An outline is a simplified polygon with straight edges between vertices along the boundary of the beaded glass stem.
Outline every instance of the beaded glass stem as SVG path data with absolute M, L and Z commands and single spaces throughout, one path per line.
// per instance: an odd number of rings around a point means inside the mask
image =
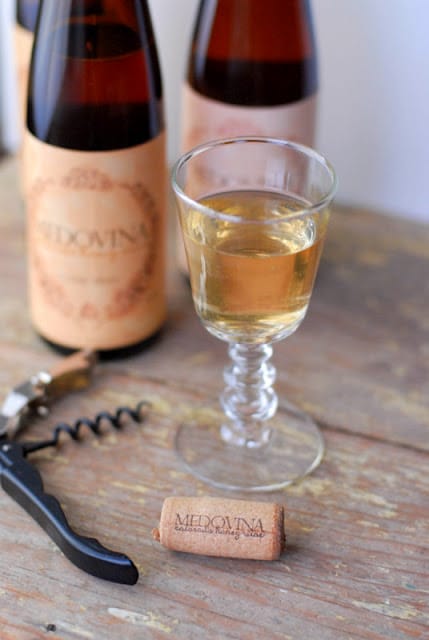
M 232 444 L 254 448 L 258 447 L 268 442 L 271 431 L 268 421 L 275 415 L 278 404 L 278 399 L 273 387 L 276 375 L 275 367 L 268 362 L 273 352 L 272 346 L 268 344 L 247 345 L 243 344 L 231 344 L 228 349 L 232 364 L 224 368 L 224 379 L 226 386 L 220 398 L 220 402 L 227 419 L 222 425 L 220 434 L 224 441 Z
M 192 150 L 180 158 L 174 167 L 172 180 L 186 253 L 195 308 L 205 328 L 213 335 L 229 343 L 230 364 L 224 369 L 225 386 L 218 405 L 210 404 L 180 425 L 176 435 L 176 448 L 187 468 L 202 480 L 221 488 L 248 491 L 274 490 L 285 486 L 307 474 L 319 464 L 323 454 L 323 439 L 316 424 L 310 417 L 289 403 L 279 400 L 273 386 L 276 378 L 276 369 L 270 361 L 273 351 L 272 343 L 287 337 L 298 328 L 306 314 L 322 249 L 329 217 L 329 208 L 336 186 L 335 173 L 325 158 L 312 149 L 282 140 L 256 137 L 244 137 L 210 142 Z

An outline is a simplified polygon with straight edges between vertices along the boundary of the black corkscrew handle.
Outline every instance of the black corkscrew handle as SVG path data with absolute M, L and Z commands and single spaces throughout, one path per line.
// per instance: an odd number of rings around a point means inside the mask
M 40 472 L 25 459 L 26 452 L 25 446 L 18 443 L 6 442 L 0 445 L 0 479 L 3 489 L 35 519 L 73 564 L 90 574 L 113 582 L 132 585 L 138 581 L 138 570 L 130 558 L 123 554 L 107 549 L 95 539 L 81 536 L 72 530 L 58 501 L 55 497 L 44 492 L 43 483 Z

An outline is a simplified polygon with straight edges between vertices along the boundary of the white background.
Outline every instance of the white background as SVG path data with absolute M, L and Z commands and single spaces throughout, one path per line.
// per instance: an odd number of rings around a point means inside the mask
M 337 201 L 369 207 L 399 215 L 429 222 L 429 0 L 312 0 L 319 54 L 321 87 L 317 147 L 333 162 L 339 176 L 340 185 Z M 177 155 L 181 84 L 193 21 L 198 0 L 149 0 L 157 35 L 163 72 L 169 130 L 169 160 L 173 161 Z M 13 0 L 0 0 L 0 117 L 3 145 L 12 150 L 16 144 L 15 102 L 13 91 L 13 67 L 10 24 Z

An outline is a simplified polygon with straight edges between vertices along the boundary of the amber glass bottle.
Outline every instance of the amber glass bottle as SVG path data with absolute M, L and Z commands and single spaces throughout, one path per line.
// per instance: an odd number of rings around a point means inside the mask
M 182 105 L 182 152 L 206 141 L 242 135 L 258 135 L 285 138 L 313 146 L 315 135 L 318 82 L 317 57 L 310 0 L 201 0 L 197 16 L 190 52 Z M 179 240 L 178 252 L 181 269 L 185 270 L 184 253 Z
M 165 316 L 164 264 L 165 258 L 166 161 L 161 79 L 156 46 L 147 0 L 42 0 L 36 32 L 30 74 L 25 149 L 29 284 L 31 315 L 36 330 L 49 342 L 64 349 L 92 348 L 106 355 L 121 355 L 139 348 L 162 327 Z
M 316 110 L 316 97 L 318 86 L 316 48 L 309 0 L 201 0 L 190 53 L 183 107 L 183 149 L 188 148 L 206 140 L 229 136 L 250 134 L 275 136 L 291 139 L 312 145 L 314 141 Z

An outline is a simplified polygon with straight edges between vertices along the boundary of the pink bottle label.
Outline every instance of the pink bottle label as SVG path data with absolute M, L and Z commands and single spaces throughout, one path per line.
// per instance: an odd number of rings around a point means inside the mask
M 213 140 L 244 135 L 264 136 L 289 140 L 312 146 L 314 145 L 317 107 L 317 94 L 291 104 L 268 107 L 250 107 L 226 104 L 203 96 L 193 89 L 186 83 L 183 90 L 182 133 L 182 153 L 200 144 Z M 198 199 L 202 194 L 212 192 L 217 176 L 219 185 L 225 182 L 225 176 L 229 174 L 227 166 L 217 167 L 207 164 L 202 171 L 189 177 L 187 191 L 190 196 Z M 180 233 L 177 244 L 177 260 L 181 270 L 187 273 L 186 258 Z M 250 177 L 247 168 L 243 164 L 243 173 Z
M 28 253 L 30 302 L 33 322 L 42 335 L 56 343 L 73 348 L 83 347 L 101 349 L 112 349 L 137 343 L 153 334 L 163 323 L 165 316 L 165 288 L 164 284 L 166 187 L 165 133 L 148 142 L 128 149 L 104 152 L 83 152 L 59 148 L 43 143 L 27 132 L 24 145 L 26 177 Z
M 210 140 L 245 135 L 253 135 L 275 137 L 299 142 L 310 146 L 314 145 L 317 101 L 317 95 L 290 104 L 270 107 L 249 107 L 226 104 L 203 96 L 186 84 L 183 89 L 182 146 L 182 151 L 186 151 L 195 146 Z

